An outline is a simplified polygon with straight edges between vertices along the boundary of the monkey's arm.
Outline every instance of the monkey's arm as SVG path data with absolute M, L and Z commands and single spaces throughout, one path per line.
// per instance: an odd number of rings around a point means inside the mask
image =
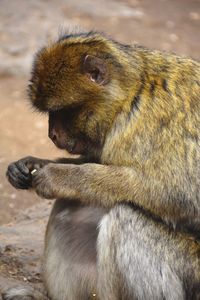
M 36 170 L 38 170 L 42 168 L 46 165 L 50 163 L 69 164 L 81 164 L 85 162 L 88 162 L 88 158 L 83 157 L 71 158 L 61 158 L 54 160 L 52 160 L 42 159 L 30 156 L 27 156 L 17 161 L 13 162 L 9 165 L 7 170 L 6 175 L 9 181 L 15 188 L 22 189 L 28 189 L 33 186 L 32 185 L 32 176 L 31 172 L 35 169 Z
M 168 196 L 168 199 L 161 182 L 155 180 L 155 178 L 146 177 L 142 172 L 136 172 L 133 168 L 113 166 L 109 165 L 109 166 L 97 164 L 69 165 L 53 164 L 49 164 L 42 169 L 37 173 L 34 174 L 33 185 L 37 193 L 41 196 L 47 198 L 64 198 L 70 197 L 80 199 L 83 203 L 88 204 L 100 205 L 106 207 L 111 207 L 118 202 L 123 201 L 132 202 L 147 209 L 158 216 L 160 215 L 173 220 L 174 216 L 180 216 L 182 212 L 176 201 L 170 201 L 173 199 Z M 185 215 L 187 213 L 186 205 L 184 204 Z

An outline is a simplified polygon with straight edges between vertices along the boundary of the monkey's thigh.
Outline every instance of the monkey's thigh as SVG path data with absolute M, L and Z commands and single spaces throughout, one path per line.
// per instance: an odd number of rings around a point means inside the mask
M 104 216 L 100 224 L 100 230 L 98 238 L 98 294 L 100 299 L 113 300 L 130 300 L 134 299 L 143 300 L 159 300 L 164 299 L 168 300 L 197 299 L 188 297 L 184 288 L 187 283 L 187 275 L 190 281 L 196 278 L 192 269 L 190 255 L 186 244 L 183 238 L 174 232 L 170 231 L 168 227 L 158 222 L 147 216 L 141 211 L 127 205 L 122 204 L 115 207 L 108 214 Z
M 44 277 L 49 296 L 53 300 L 85 300 L 94 299 L 93 295 L 96 291 L 97 272 L 96 267 L 96 244 L 98 232 L 98 224 L 104 213 L 104 211 L 100 209 L 83 206 L 73 200 L 60 199 L 56 201 L 51 214 L 47 228 L 46 239 L 46 243 L 44 257 Z

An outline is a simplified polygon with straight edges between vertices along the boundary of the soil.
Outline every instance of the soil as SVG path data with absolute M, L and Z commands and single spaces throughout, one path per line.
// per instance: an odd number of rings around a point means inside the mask
M 26 191 L 18 191 L 11 187 L 7 181 L 5 175 L 8 163 L 28 155 L 49 158 L 68 155 L 64 152 L 58 151 L 47 137 L 47 117 L 34 112 L 30 106 L 27 98 L 26 89 L 30 75 L 31 64 L 35 51 L 50 39 L 55 39 L 58 31 L 63 32 L 69 28 L 77 26 L 89 30 L 93 29 L 102 31 L 122 42 L 131 43 L 138 43 L 152 48 L 176 52 L 177 54 L 190 56 L 199 60 L 200 46 L 199 40 L 200 16 L 200 0 L 112 0 L 67 0 L 40 0 L 32 1 L 20 0 L 10 1 L 2 0 L 0 15 L 0 101 L 1 108 L 0 113 L 0 222 L 0 230 L 0 289 L 17 282 L 25 282 L 29 281 L 36 285 L 40 280 L 39 263 L 45 226 L 51 205 L 51 203 L 40 199 L 33 193 Z M 37 270 L 32 271 L 36 260 Z M 32 206 L 33 213 L 26 209 Z

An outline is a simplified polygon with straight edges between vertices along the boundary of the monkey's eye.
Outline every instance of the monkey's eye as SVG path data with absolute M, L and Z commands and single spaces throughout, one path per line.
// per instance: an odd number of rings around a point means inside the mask
M 102 79 L 98 70 L 93 70 L 89 75 L 90 80 L 93 82 L 99 83 L 102 82 Z

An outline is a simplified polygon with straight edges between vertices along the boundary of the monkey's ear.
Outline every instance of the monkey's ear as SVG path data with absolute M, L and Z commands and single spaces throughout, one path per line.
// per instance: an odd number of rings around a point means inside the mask
M 100 85 L 103 85 L 107 83 L 108 79 L 108 70 L 106 64 L 104 60 L 94 56 L 90 55 L 86 55 L 84 59 L 83 66 L 83 72 L 88 76 L 91 81 L 96 83 Z

